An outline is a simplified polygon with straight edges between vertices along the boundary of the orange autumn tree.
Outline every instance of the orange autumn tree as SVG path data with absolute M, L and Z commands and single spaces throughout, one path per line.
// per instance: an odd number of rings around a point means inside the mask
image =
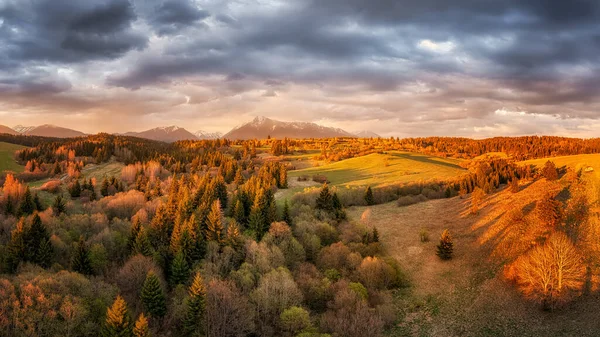
M 544 245 L 535 247 L 526 254 L 518 258 L 512 267 L 512 277 L 524 295 L 542 304 L 545 309 L 552 309 L 557 303 L 566 301 L 572 296 L 580 293 L 583 287 L 586 268 L 579 253 L 568 237 L 563 233 L 552 233 Z

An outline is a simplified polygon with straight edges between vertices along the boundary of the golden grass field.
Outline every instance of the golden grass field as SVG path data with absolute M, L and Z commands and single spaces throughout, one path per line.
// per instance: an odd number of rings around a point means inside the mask
M 15 152 L 22 149 L 27 148 L 24 146 L 0 142 L 0 173 L 5 171 L 22 172 L 24 168 L 24 166 L 18 164 L 14 157 Z
M 428 155 L 406 152 L 393 151 L 385 154 L 376 153 L 328 164 L 321 166 L 302 169 L 288 172 L 291 178 L 303 176 L 325 175 L 332 185 L 353 187 L 358 186 L 368 186 L 377 187 L 392 184 L 436 179 L 441 180 L 458 176 L 467 172 L 458 165 L 462 160 L 428 156 Z
M 386 250 L 400 262 L 411 283 L 411 287 L 399 291 L 395 299 L 401 311 L 401 321 L 389 336 L 598 336 L 600 325 L 597 314 L 600 310 L 600 301 L 591 296 L 580 298 L 563 311 L 543 312 L 538 305 L 524 300 L 514 287 L 502 278 L 503 265 L 511 258 L 494 254 L 501 250 L 508 249 L 515 239 L 500 220 L 515 200 L 522 199 L 525 204 L 542 194 L 552 186 L 559 187 L 557 182 L 548 183 L 544 180 L 529 186 L 525 185 L 519 193 L 513 194 L 506 190 L 487 196 L 479 215 L 469 215 L 470 199 L 458 197 L 425 202 L 403 207 L 399 207 L 392 203 L 368 207 L 352 207 L 347 210 L 351 221 L 361 222 L 367 226 L 376 226 L 380 233 L 380 239 Z M 454 239 L 455 255 L 451 261 L 441 261 L 435 254 L 440 234 L 445 229 L 449 229 Z M 430 242 L 421 243 L 419 235 L 423 229 L 429 232 Z M 370 215 L 365 218 L 364 213 L 367 209 Z

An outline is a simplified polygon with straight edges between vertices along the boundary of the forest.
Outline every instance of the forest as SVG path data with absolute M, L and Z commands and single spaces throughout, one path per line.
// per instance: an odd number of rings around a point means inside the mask
M 578 243 L 594 233 L 581 229 L 594 210 L 585 197 L 582 170 L 574 171 L 547 161 L 543 167 L 518 164 L 520 160 L 562 155 L 600 153 L 600 141 L 550 137 L 498 138 L 479 140 L 455 138 L 383 139 L 340 138 L 295 140 L 291 139 L 182 141 L 170 144 L 128 137 L 103 134 L 66 140 L 0 135 L 0 141 L 29 146 L 15 153 L 15 160 L 24 167 L 23 172 L 5 172 L 0 179 L 0 336 L 232 336 L 381 336 L 395 332 L 403 310 L 397 300 L 412 283 L 400 263 L 391 255 L 377 226 L 348 217 L 348 208 L 393 203 L 401 207 L 430 199 L 469 200 L 469 213 L 475 217 L 485 206 L 487 197 L 504 188 L 518 194 L 525 182 L 564 181 L 569 198 L 559 191 L 546 194 L 531 216 L 547 228 L 532 238 L 541 244 L 523 248 L 514 263 L 506 264 L 505 275 L 528 299 L 554 310 L 581 291 L 586 270 Z M 301 162 L 293 160 L 293 154 L 329 162 L 398 150 L 469 159 L 463 162 L 464 174 L 445 180 L 436 179 L 384 186 L 346 189 L 319 181 L 313 189 L 282 198 L 282 193 L 302 180 L 287 177 Z M 436 252 L 441 261 L 453 258 L 452 231 L 443 231 Z M 526 222 L 528 215 L 507 212 L 513 222 Z M 97 173 L 107 165 L 119 165 L 117 174 Z M 488 152 L 504 152 L 508 157 L 476 158 Z M 429 233 L 420 233 L 421 242 L 429 241 Z M 557 268 L 555 256 L 565 257 Z M 588 272 L 596 266 L 588 261 Z

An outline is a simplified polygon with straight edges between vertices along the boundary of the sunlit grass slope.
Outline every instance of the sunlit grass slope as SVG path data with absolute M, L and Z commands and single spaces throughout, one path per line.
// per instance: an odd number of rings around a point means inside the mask
M 17 172 L 23 172 L 24 167 L 18 164 L 14 158 L 14 155 L 16 151 L 26 148 L 24 146 L 0 142 L 0 173 L 7 170 Z
M 520 162 L 520 164 L 527 165 L 533 165 L 539 167 L 543 167 L 545 163 L 549 160 L 553 162 L 558 167 L 566 166 L 575 169 L 583 168 L 584 169 L 591 166 L 595 170 L 600 170 L 600 154 L 583 154 L 581 155 L 561 156 L 557 157 L 545 158 L 529 160 Z
M 430 180 L 434 179 L 441 180 L 458 176 L 467 172 L 458 165 L 462 160 L 436 157 L 421 154 L 405 152 L 390 152 L 385 154 L 372 154 L 365 156 L 353 158 L 322 166 L 293 171 L 289 172 L 290 177 L 325 175 L 332 185 L 345 186 L 380 186 L 397 183 Z

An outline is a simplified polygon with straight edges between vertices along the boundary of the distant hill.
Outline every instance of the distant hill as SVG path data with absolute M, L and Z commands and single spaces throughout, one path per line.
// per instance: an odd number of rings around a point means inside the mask
M 218 139 L 224 136 L 223 135 L 223 134 L 219 132 L 208 132 L 200 130 L 193 134 L 200 140 L 205 139 Z
M 149 139 L 158 141 L 169 142 L 175 142 L 181 140 L 196 140 L 197 138 L 195 135 L 183 128 L 175 126 L 170 126 L 166 127 L 159 127 L 148 130 L 141 132 L 128 132 L 123 135 Z
M 22 127 L 18 128 L 25 131 L 19 133 L 26 135 L 39 136 L 43 137 L 66 138 L 72 138 L 77 137 L 86 136 L 86 134 L 82 132 L 76 130 L 70 129 L 48 124 L 43 125 L 34 127 Z
M 321 126 L 315 123 L 303 122 L 284 122 L 271 119 L 264 117 L 257 117 L 250 122 L 244 124 L 233 129 L 223 136 L 223 138 L 230 139 L 263 139 L 269 136 L 273 138 L 319 138 L 342 137 L 354 137 L 354 135 L 341 129 Z
M 0 134 L 8 134 L 15 135 L 19 133 L 16 131 L 6 126 L 2 125 L 0 125 Z
M 381 136 L 373 132 L 365 130 L 355 133 L 355 136 L 359 138 L 381 138 Z
M 32 130 L 36 128 L 36 126 L 28 126 L 18 125 L 11 128 L 14 130 L 18 133 L 20 134 L 24 134 L 27 132 Z

